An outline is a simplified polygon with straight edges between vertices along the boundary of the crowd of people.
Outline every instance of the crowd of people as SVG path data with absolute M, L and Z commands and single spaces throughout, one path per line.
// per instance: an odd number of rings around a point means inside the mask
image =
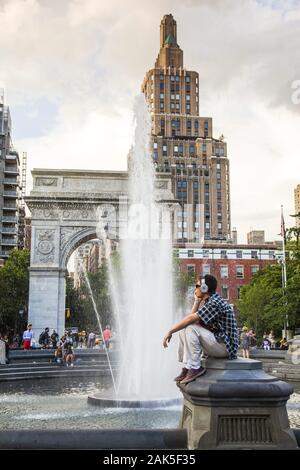
M 240 338 L 240 348 L 242 351 L 244 358 L 249 358 L 249 351 L 251 347 L 257 347 L 257 343 L 256 334 L 253 329 L 249 329 L 245 326 L 241 329 Z M 261 346 L 266 352 L 277 347 L 278 343 L 276 340 L 273 329 L 269 334 L 265 331 L 264 333 Z M 279 341 L 279 348 L 283 350 L 287 350 L 289 346 L 286 336 Z
M 44 349 L 54 349 L 54 359 L 58 364 L 73 367 L 75 356 L 74 349 L 79 348 L 87 348 L 91 349 L 96 348 L 107 350 L 110 349 L 112 336 L 113 336 L 111 328 L 108 324 L 102 334 L 101 336 L 93 331 L 88 333 L 83 330 L 79 332 L 74 330 L 65 331 L 64 335 L 61 338 L 54 328 L 51 333 L 49 327 L 47 327 L 42 331 L 36 340 L 31 323 L 29 323 L 26 330 L 21 334 L 11 332 L 0 335 L 0 339 L 5 342 L 7 363 L 9 360 L 9 351 L 12 349 L 23 349 L 26 351 L 37 348 Z

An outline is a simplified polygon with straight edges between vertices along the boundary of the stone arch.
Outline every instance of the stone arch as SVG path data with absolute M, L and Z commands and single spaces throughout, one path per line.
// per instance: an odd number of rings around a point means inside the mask
M 26 196 L 26 203 L 31 213 L 31 251 L 29 297 L 29 311 L 28 320 L 32 323 L 34 333 L 37 339 L 40 331 L 47 326 L 58 331 L 59 335 L 63 334 L 65 326 L 65 278 L 67 262 L 73 251 L 83 243 L 94 238 L 99 238 L 99 221 L 103 218 L 98 212 L 104 209 L 107 214 L 103 220 L 108 238 L 118 240 L 123 237 L 120 233 L 126 225 L 127 216 L 128 178 L 127 172 L 72 170 L 60 170 L 36 169 L 32 171 L 33 187 L 30 196 Z M 157 193 L 156 200 L 165 204 L 174 202 L 170 177 L 164 176 L 157 181 L 156 188 Z
M 60 266 L 66 269 L 69 260 L 72 254 L 78 247 L 87 242 L 94 239 L 98 239 L 97 230 L 96 232 L 96 227 L 84 227 L 86 228 L 79 227 L 62 248 L 60 255 Z

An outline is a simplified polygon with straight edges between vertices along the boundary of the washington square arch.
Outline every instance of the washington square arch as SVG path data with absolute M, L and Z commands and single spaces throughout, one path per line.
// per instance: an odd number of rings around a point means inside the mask
M 31 213 L 31 225 L 32 223 L 28 321 L 33 324 L 33 329 L 36 335 L 47 326 L 62 335 L 65 328 L 65 281 L 68 260 L 77 247 L 86 242 L 99 237 L 99 220 L 105 222 L 107 237 L 119 240 L 122 223 L 127 220 L 128 203 L 127 199 L 128 177 L 128 172 L 36 169 L 32 171 L 33 183 L 33 188 L 26 200 L 27 205 Z M 173 210 L 175 201 L 171 188 L 171 180 L 166 177 L 156 178 L 156 201 Z

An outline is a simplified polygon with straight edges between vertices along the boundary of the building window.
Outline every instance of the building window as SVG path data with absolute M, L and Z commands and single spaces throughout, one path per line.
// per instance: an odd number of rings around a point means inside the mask
M 236 266 L 236 277 L 239 279 L 243 279 L 244 277 L 244 266 Z
M 236 253 L 236 258 L 238 259 L 242 259 L 243 258 L 243 254 L 242 250 L 237 250 Z
M 221 289 L 221 296 L 224 298 L 222 299 L 228 300 L 228 286 L 223 285 Z
M 217 190 L 221 190 L 221 183 L 217 183 L 216 188 L 217 186 Z
M 257 273 L 259 269 L 259 266 L 257 265 L 252 265 L 251 268 L 251 274 L 253 275 Z
M 209 258 L 209 250 L 208 249 L 204 249 L 203 252 L 203 258 Z
M 237 299 L 240 299 L 241 290 L 241 286 L 238 286 L 237 289 Z
M 189 258 L 193 258 L 194 256 L 194 250 L 188 250 L 188 256 Z
M 204 129 L 208 130 L 208 121 L 205 121 L 204 124 Z
M 204 264 L 202 267 L 202 275 L 204 276 L 208 274 L 209 276 L 210 272 L 210 265 L 208 264 Z
M 176 94 L 176 100 L 180 100 L 180 95 L 178 94 Z
M 227 278 L 228 278 L 228 265 L 221 265 L 220 268 L 220 276 L 222 279 Z
M 227 259 L 228 258 L 227 254 L 227 250 L 221 250 L 221 259 Z
M 160 80 L 164 80 L 164 75 L 162 74 L 160 74 Z
M 164 89 L 164 84 L 162 81 L 160 84 L 160 91 L 163 91 Z
M 251 259 L 258 259 L 258 253 L 257 255 L 258 252 L 254 250 L 252 250 L 251 253 Z
M 186 83 L 190 83 L 190 76 L 187 75 L 186 78 Z
M 275 252 L 273 251 L 269 251 L 269 259 L 275 259 Z
M 187 265 L 187 269 L 188 273 L 194 273 L 195 271 L 195 265 Z
M 190 101 L 190 95 L 186 95 L 186 101 Z
M 164 98 L 164 93 L 160 93 L 160 99 L 163 100 Z
M 222 224 L 220 221 L 218 224 L 218 229 L 222 229 Z

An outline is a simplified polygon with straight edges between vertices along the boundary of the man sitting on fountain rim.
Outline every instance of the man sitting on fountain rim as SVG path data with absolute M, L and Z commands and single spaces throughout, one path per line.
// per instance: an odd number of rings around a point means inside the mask
M 178 360 L 183 364 L 183 369 L 179 376 L 175 378 L 175 381 L 186 384 L 194 380 L 205 373 L 206 369 L 201 364 L 201 355 L 202 353 L 210 357 L 234 359 L 237 357 L 238 343 L 238 334 L 236 321 L 233 309 L 225 300 L 216 293 L 217 283 L 216 278 L 210 275 L 206 275 L 201 281 L 201 284 L 197 281 L 195 292 L 195 300 L 192 311 L 182 320 L 171 328 L 164 338 L 163 344 L 166 349 L 174 333 L 180 331 L 179 338 Z

